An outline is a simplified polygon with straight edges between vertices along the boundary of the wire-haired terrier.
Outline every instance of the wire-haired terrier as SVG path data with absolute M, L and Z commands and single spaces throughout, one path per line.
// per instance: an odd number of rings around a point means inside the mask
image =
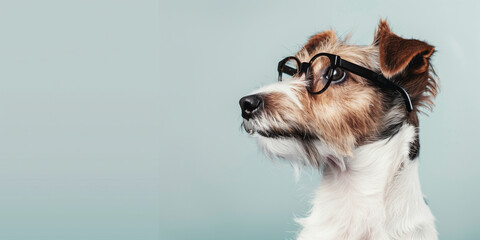
M 421 107 L 430 109 L 437 92 L 436 76 L 430 63 L 434 47 L 422 41 L 402 38 L 392 33 L 386 21 L 381 20 L 375 33 L 373 43 L 367 46 L 357 46 L 338 39 L 332 30 L 315 34 L 296 55 L 285 58 L 278 63 L 279 82 L 264 87 L 247 96 L 240 99 L 244 129 L 252 136 L 256 138 L 261 149 L 269 156 L 289 160 L 296 169 L 305 166 L 319 168 L 323 177 L 313 202 L 313 206 L 308 216 L 297 221 L 303 226 L 297 240 L 379 239 L 438 239 L 433 216 L 422 195 L 418 175 L 419 140 L 418 135 L 418 114 Z

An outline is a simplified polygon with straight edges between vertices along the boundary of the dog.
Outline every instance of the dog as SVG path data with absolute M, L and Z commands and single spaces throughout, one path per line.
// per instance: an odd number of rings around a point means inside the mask
M 383 239 L 437 239 L 435 220 L 422 194 L 418 174 L 419 138 L 418 132 L 419 123 L 418 114 L 425 109 L 431 110 L 438 88 L 437 77 L 430 62 L 435 48 L 424 41 L 403 38 L 393 33 L 385 20 L 380 20 L 371 45 L 363 46 L 351 45 L 345 40 L 338 39 L 333 29 L 321 32 L 311 37 L 295 56 L 285 58 L 278 64 L 279 81 L 261 88 L 240 99 L 244 130 L 257 139 L 260 148 L 270 157 L 289 160 L 296 170 L 306 166 L 318 169 L 323 177 L 316 193 L 308 216 L 297 220 L 302 228 L 296 240 Z

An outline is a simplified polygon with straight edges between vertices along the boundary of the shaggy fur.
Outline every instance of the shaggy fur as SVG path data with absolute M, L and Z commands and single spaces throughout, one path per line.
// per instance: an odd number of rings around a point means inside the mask
M 435 48 L 424 42 L 412 39 L 404 39 L 391 32 L 387 22 L 381 21 L 375 34 L 373 43 L 368 46 L 357 46 L 338 39 L 333 31 L 326 31 L 311 37 L 307 43 L 295 56 L 302 62 L 307 62 L 317 53 L 324 52 L 339 55 L 344 59 L 382 74 L 405 89 L 412 100 L 413 112 L 407 112 L 403 100 L 398 92 L 379 87 L 368 80 L 348 72 L 345 81 L 331 85 L 323 94 L 315 95 L 307 93 L 305 75 L 295 76 L 290 80 L 269 85 L 257 90 L 253 94 L 262 100 L 260 106 L 251 113 L 252 117 L 244 119 L 243 126 L 258 142 L 261 149 L 270 156 L 289 160 L 296 169 L 306 166 L 320 169 L 323 177 L 308 217 L 298 220 L 303 228 L 298 236 L 298 240 L 359 239 L 437 239 L 433 216 L 423 199 L 418 178 L 418 113 L 420 107 L 431 107 L 438 88 L 430 61 Z M 323 66 L 311 66 L 315 71 Z

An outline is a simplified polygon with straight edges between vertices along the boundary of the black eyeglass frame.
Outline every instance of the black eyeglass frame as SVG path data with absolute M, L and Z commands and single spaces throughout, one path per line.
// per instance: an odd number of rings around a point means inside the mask
M 393 89 L 399 92 L 404 100 L 408 113 L 414 109 L 410 98 L 406 90 L 401 87 L 400 86 L 384 77 L 381 73 L 379 74 L 373 71 L 343 59 L 340 56 L 328 53 L 319 53 L 313 56 L 309 62 L 302 62 L 297 58 L 293 56 L 286 57 L 278 63 L 278 74 L 279 72 L 278 80 L 282 82 L 282 72 L 292 76 L 296 74 L 300 74 L 305 73 L 305 76 L 309 76 L 312 63 L 319 57 L 324 56 L 329 58 L 330 64 L 326 78 L 327 78 L 327 82 L 321 90 L 314 92 L 307 86 L 307 91 L 311 94 L 321 94 L 327 89 L 332 81 L 333 70 L 338 67 L 353 73 L 366 79 L 370 80 L 380 86 Z M 298 70 L 284 64 L 293 59 L 297 62 Z

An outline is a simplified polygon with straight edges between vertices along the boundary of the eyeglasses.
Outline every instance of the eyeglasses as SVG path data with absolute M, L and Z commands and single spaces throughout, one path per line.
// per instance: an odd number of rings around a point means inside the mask
M 331 83 L 341 83 L 346 77 L 345 70 L 367 79 L 378 85 L 380 87 L 393 89 L 399 92 L 403 98 L 408 112 L 412 112 L 413 108 L 409 95 L 402 87 L 387 79 L 380 73 L 380 74 L 368 69 L 345 60 L 337 55 L 326 53 L 319 53 L 312 57 L 309 62 L 302 62 L 297 58 L 293 56 L 287 57 L 279 62 L 278 67 L 278 80 L 281 81 L 296 75 L 299 76 L 305 73 L 305 77 L 308 83 L 306 89 L 311 94 L 321 94 L 329 87 Z

